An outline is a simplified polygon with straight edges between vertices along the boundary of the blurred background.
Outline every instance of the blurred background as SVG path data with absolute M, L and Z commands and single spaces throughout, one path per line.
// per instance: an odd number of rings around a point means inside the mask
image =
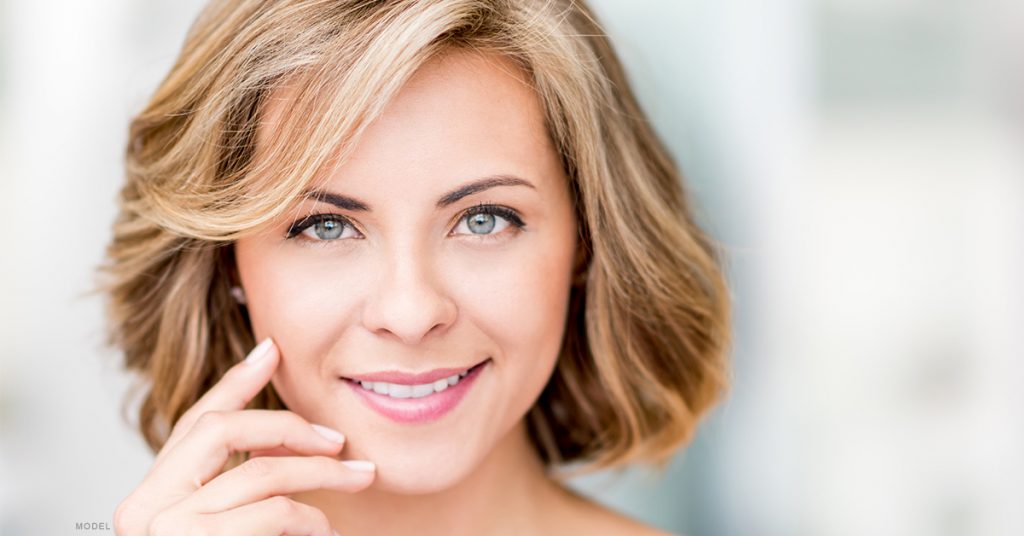
M 695 440 L 662 475 L 642 469 L 583 477 L 573 483 L 578 489 L 649 523 L 685 536 L 740 535 L 1024 535 L 1024 207 L 1024 3 L 1017 0 L 631 0 L 591 0 L 627 66 L 642 103 L 684 170 L 707 227 L 727 248 L 736 315 L 733 386 L 729 397 L 703 421 Z M 140 437 L 120 420 L 119 405 L 130 382 L 117 368 L 117 355 L 102 346 L 102 301 L 85 296 L 110 234 L 128 117 L 140 109 L 173 60 L 202 1 L 192 0 L 2 1 L 0 5 L 0 465 L 0 533 L 7 535 L 76 534 L 75 522 L 110 522 L 115 506 L 137 485 L 153 461 Z

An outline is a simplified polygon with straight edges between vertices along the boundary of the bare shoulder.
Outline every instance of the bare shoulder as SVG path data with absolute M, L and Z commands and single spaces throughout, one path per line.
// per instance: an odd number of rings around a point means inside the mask
M 557 534 L 597 536 L 678 536 L 646 524 L 589 499 L 574 493 L 559 519 Z

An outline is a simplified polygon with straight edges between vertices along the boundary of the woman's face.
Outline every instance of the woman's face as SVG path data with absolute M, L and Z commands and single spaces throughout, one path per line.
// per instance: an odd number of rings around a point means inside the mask
M 342 458 L 371 460 L 378 465 L 376 486 L 393 492 L 422 493 L 446 488 L 463 478 L 492 451 L 524 416 L 550 377 L 562 342 L 577 241 L 575 215 L 566 179 L 545 128 L 541 104 L 518 69 L 504 58 L 454 51 L 423 66 L 365 133 L 349 158 L 331 170 L 325 189 L 335 202 L 307 198 L 278 225 L 235 243 L 237 265 L 256 339 L 272 336 L 281 350 L 282 362 L 271 382 L 289 409 L 311 421 L 341 430 L 348 439 Z M 424 382 L 424 378 L 392 378 L 391 383 L 363 385 L 352 380 L 380 372 L 426 373 L 438 369 L 455 369 L 439 380 Z M 271 98 L 261 132 L 272 128 L 288 101 L 284 92 Z M 448 377 L 483 363 L 454 385 Z M 322 213 L 323 219 L 302 220 Z

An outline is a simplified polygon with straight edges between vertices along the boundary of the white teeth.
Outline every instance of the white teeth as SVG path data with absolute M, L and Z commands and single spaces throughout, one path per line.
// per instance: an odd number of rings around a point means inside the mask
M 455 385 L 463 378 L 468 375 L 468 371 L 462 373 L 453 375 L 428 384 L 406 385 L 383 382 L 358 381 L 364 390 L 373 391 L 379 394 L 390 396 L 394 398 L 419 398 L 428 396 L 437 392 L 441 392 L 450 387 Z
M 397 384 L 388 384 L 388 396 L 395 398 L 408 398 L 412 396 L 413 386 Z
M 422 385 L 411 386 L 411 397 L 416 398 L 420 398 L 434 393 L 433 384 L 426 384 Z

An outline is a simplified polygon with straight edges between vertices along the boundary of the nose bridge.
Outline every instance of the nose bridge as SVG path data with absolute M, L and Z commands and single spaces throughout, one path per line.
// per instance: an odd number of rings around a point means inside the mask
M 363 321 L 367 329 L 378 334 L 389 334 L 410 345 L 416 344 L 433 330 L 442 330 L 454 321 L 456 309 L 443 287 L 436 267 L 437 261 L 423 244 L 405 238 L 389 242 L 391 246 L 382 248 L 382 252 L 377 264 L 378 274 L 376 284 L 364 308 Z

